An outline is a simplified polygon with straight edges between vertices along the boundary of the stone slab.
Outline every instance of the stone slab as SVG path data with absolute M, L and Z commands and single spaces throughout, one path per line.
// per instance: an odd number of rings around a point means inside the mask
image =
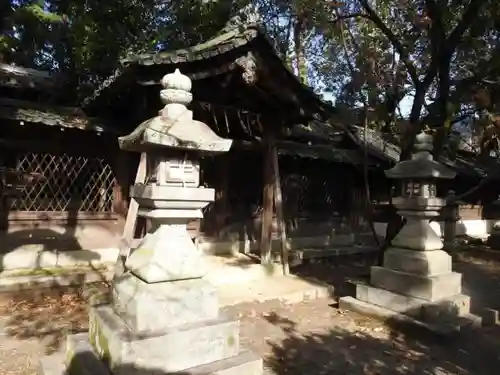
M 64 356 L 60 354 L 52 354 L 54 355 L 46 356 L 40 358 L 37 369 L 37 375 L 69 375 L 67 372 L 67 368 L 64 360 Z M 94 375 L 110 375 L 108 374 L 91 374 Z M 88 375 L 88 373 L 82 372 L 82 375 Z
M 38 375 L 111 375 L 108 369 L 95 353 L 89 341 L 87 333 L 82 333 L 69 336 L 67 342 L 68 354 L 66 359 L 61 355 L 46 356 L 41 358 L 38 371 Z M 246 351 L 235 356 L 222 360 L 188 369 L 184 371 L 170 374 L 209 375 L 261 375 L 263 371 L 263 362 L 261 358 L 252 352 Z M 141 368 L 129 366 L 127 369 L 127 375 L 141 374 Z M 166 372 L 161 375 L 168 375 Z
M 316 299 L 331 298 L 335 296 L 335 291 L 334 287 L 320 281 L 312 279 L 306 279 L 291 275 L 289 276 L 282 276 L 257 280 L 250 282 L 243 282 L 223 285 L 218 288 L 220 301 L 222 306 L 233 306 L 241 303 L 256 302 L 263 302 L 273 300 L 278 300 L 286 304 L 293 304 Z
M 419 320 L 405 314 L 401 313 L 379 306 L 364 302 L 352 297 L 343 297 L 339 299 L 339 309 L 346 310 L 373 317 L 387 323 L 394 329 L 411 329 L 416 327 L 440 335 L 448 335 L 457 333 L 469 329 L 479 328 L 481 325 L 481 318 L 471 314 L 458 318 L 454 321 L 443 324 L 430 323 Z
M 175 372 L 231 357 L 237 355 L 239 351 L 239 322 L 223 318 L 196 323 L 187 324 L 166 330 L 160 335 L 138 335 L 131 331 L 124 321 L 115 313 L 110 305 L 103 305 L 92 308 L 90 312 L 89 339 L 95 351 L 103 361 L 107 362 L 114 375 L 130 375 L 126 372 L 120 372 L 121 369 L 134 365 L 152 371 Z
M 441 318 L 455 317 L 468 314 L 470 311 L 470 297 L 462 294 L 455 295 L 446 300 L 442 300 L 431 303 L 426 300 L 405 295 L 398 294 L 384 289 L 374 287 L 370 285 L 362 283 L 356 283 L 356 298 L 361 301 L 386 308 L 393 311 L 404 314 L 427 321 L 437 321 Z
M 384 254 L 384 260 L 383 267 L 398 271 L 427 276 L 433 276 L 452 272 L 452 260 L 449 254 L 442 250 L 419 251 L 399 248 L 389 248 Z
M 202 279 L 184 280 L 180 281 L 149 284 L 128 272 L 118 278 L 113 285 L 112 296 L 114 309 L 136 333 L 152 333 L 185 324 L 218 318 L 218 298 L 217 289 L 208 282 Z
M 454 272 L 430 277 L 419 275 L 401 272 L 386 268 L 377 266 L 372 266 L 371 273 L 370 282 L 373 286 L 391 291 L 399 294 L 406 295 L 431 301 L 438 301 L 461 293 L 461 281 L 462 275 Z
M 62 268 L 46 269 L 35 271 L 36 270 L 8 271 L 0 273 L 0 292 L 7 292 L 27 290 L 86 284 L 110 280 L 112 276 L 112 271 L 105 269 L 97 269 L 78 267 L 80 268 Z
M 247 351 L 239 354 L 239 355 L 193 368 L 187 369 L 185 372 L 190 375 L 261 375 L 263 372 L 263 361 L 259 356 L 252 352 Z

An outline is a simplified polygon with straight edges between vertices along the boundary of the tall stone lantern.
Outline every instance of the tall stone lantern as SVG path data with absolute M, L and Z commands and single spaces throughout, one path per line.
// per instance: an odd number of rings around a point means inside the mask
M 452 258 L 443 248 L 442 238 L 430 227 L 430 220 L 439 215 L 439 210 L 446 205 L 446 200 L 438 197 L 436 193 L 436 184 L 439 179 L 453 179 L 456 173 L 432 158 L 432 137 L 422 132 L 416 136 L 413 155 L 411 160 L 400 162 L 385 173 L 388 178 L 402 181 L 401 195 L 392 199 L 398 213 L 407 221 L 391 243 L 391 247 L 386 250 L 382 267 L 378 266 L 371 267 L 370 284 L 360 283 L 356 284 L 356 298 L 346 296 L 340 300 L 341 308 L 359 311 L 377 316 L 398 318 L 424 325 L 433 330 L 447 332 L 463 327 L 467 323 L 480 324 L 480 319 L 469 313 L 470 297 L 462 294 L 461 274 L 452 272 Z
M 142 123 L 130 135 L 119 138 L 120 148 L 147 153 L 150 164 L 146 183 L 134 185 L 130 194 L 139 204 L 139 214 L 152 220 L 152 228 L 132 251 L 125 263 L 125 272 L 113 280 L 111 303 L 93 307 L 90 313 L 89 334 L 69 336 L 67 357 L 68 373 L 86 373 L 101 374 L 94 369 L 83 372 L 81 367 L 98 366 L 104 362 L 114 375 L 133 375 L 157 373 L 229 374 L 261 375 L 262 371 L 262 360 L 250 352 L 239 352 L 239 323 L 220 315 L 217 290 L 203 278 L 206 272 L 202 254 L 188 235 L 187 223 L 193 219 L 202 217 L 202 209 L 214 200 L 214 189 L 199 187 L 199 159 L 201 155 L 228 152 L 233 141 L 218 137 L 206 124 L 193 120 L 193 113 L 186 107 L 192 100 L 190 79 L 177 70 L 163 78 L 161 96 L 165 106 L 157 116 Z M 93 352 L 93 363 L 89 358 L 83 351 Z

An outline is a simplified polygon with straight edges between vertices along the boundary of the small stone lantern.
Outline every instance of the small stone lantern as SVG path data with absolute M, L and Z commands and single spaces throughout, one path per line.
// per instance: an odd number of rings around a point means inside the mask
M 461 281 L 462 275 L 452 271 L 452 260 L 450 255 L 443 250 L 443 242 L 429 224 L 430 219 L 439 215 L 439 210 L 446 205 L 446 200 L 436 196 L 436 184 L 439 179 L 453 179 L 456 173 L 445 166 L 433 160 L 432 151 L 432 137 L 422 132 L 416 138 L 414 155 L 411 160 L 401 162 L 386 172 L 388 178 L 401 180 L 404 186 L 401 196 L 393 198 L 393 203 L 399 214 L 405 218 L 406 222 L 384 253 L 383 265 L 371 267 L 369 283 L 356 283 L 356 297 L 343 297 L 338 301 L 341 308 L 381 317 L 385 319 L 389 316 L 396 320 L 400 319 L 406 323 L 413 322 L 420 326 L 424 325 L 429 329 L 442 333 L 449 333 L 469 324 L 476 325 L 482 323 L 480 318 L 469 313 L 470 297 L 462 293 Z
M 187 233 L 187 223 L 196 218 L 203 218 L 202 209 L 214 200 L 214 189 L 199 187 L 199 159 L 201 155 L 228 152 L 233 141 L 218 137 L 206 124 L 193 120 L 193 113 L 186 107 L 192 100 L 190 79 L 177 70 L 172 74 L 167 74 L 162 81 L 161 99 L 166 105 L 159 115 L 142 123 L 129 135 L 119 139 L 120 148 L 147 153 L 151 163 L 146 183 L 133 185 L 131 194 L 139 204 L 138 214 L 152 220 L 152 228 L 132 251 L 125 263 L 125 272 L 113 280 L 111 303 L 91 307 L 88 334 L 68 336 L 66 361 L 71 362 L 68 373 L 106 373 L 110 370 L 115 375 L 124 375 L 144 373 L 167 374 L 174 373 L 207 374 L 238 373 L 252 375 L 262 375 L 262 359 L 250 352 L 240 352 L 239 337 L 239 322 L 220 315 L 217 289 L 203 278 L 206 272 L 203 255 Z M 100 370 L 104 362 L 109 367 L 105 370 Z

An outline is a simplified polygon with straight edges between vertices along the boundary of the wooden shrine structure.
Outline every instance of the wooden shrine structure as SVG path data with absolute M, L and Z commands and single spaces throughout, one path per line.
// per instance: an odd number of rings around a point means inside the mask
M 140 155 L 119 150 L 116 137 L 130 133 L 142 121 L 155 115 L 162 106 L 158 94 L 161 77 L 177 68 L 192 79 L 193 109 L 195 118 L 206 123 L 220 136 L 233 139 L 233 148 L 228 154 L 216 159 L 207 158 L 202 161 L 202 181 L 216 188 L 216 202 L 210 206 L 202 223 L 192 223 L 197 235 L 217 239 L 229 237 L 233 234 L 260 242 L 264 260 L 270 258 L 270 238 L 286 231 L 288 236 L 315 236 L 320 231 L 331 231 L 331 226 L 346 226 L 348 232 L 367 231 L 366 220 L 369 214 L 363 164 L 368 166 L 370 201 L 388 202 L 389 184 L 382 172 L 395 162 L 393 147 L 374 136 L 364 139 L 363 132 L 352 124 L 331 124 L 336 110 L 299 81 L 278 56 L 268 38 L 253 24 L 223 32 L 205 43 L 181 50 L 131 56 L 121 61 L 118 69 L 78 106 L 69 106 L 63 97 L 64 78 L 33 70 L 0 66 L 0 165 L 24 173 L 36 172 L 44 176 L 45 180 L 25 190 L 25 199 L 2 199 L 0 210 L 7 235 L 17 228 L 53 235 L 55 227 L 71 248 L 115 247 L 122 234 L 135 231 L 129 227 L 124 229 L 129 202 L 129 186 L 142 177 L 138 170 Z M 458 174 L 465 181 L 477 181 L 483 172 L 474 171 L 464 162 Z
M 124 132 L 129 132 L 143 120 L 154 115 L 161 106 L 158 96 L 160 81 L 165 74 L 178 69 L 193 80 L 192 94 L 194 99 L 191 107 L 197 119 L 206 123 L 220 136 L 234 140 L 233 150 L 221 160 L 208 160 L 202 167 L 203 179 L 217 188 L 217 196 L 213 211 L 206 214 L 204 233 L 217 233 L 238 219 L 235 215 L 238 209 L 245 220 L 257 214 L 260 218 L 259 236 L 263 260 L 270 258 L 271 239 L 273 232 L 273 216 L 280 232 L 284 233 L 281 182 L 278 163 L 277 139 L 283 139 L 296 125 L 325 120 L 332 115 L 332 108 L 324 102 L 308 87 L 300 83 L 279 58 L 267 37 L 255 26 L 249 24 L 246 28 L 227 31 L 200 45 L 181 50 L 133 56 L 122 61 L 121 66 L 93 95 L 85 100 L 83 107 L 88 114 L 109 118 L 123 125 Z M 359 151 L 344 149 L 345 159 L 359 158 Z M 312 145 L 296 142 L 291 147 L 309 149 Z M 324 166 L 317 165 L 318 172 L 325 174 Z M 349 166 L 344 172 L 345 177 L 352 173 Z M 340 129 L 331 131 L 341 137 Z

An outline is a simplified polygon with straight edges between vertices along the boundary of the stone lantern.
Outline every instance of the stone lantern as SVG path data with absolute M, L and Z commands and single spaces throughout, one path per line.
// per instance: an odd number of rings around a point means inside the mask
M 432 154 L 432 137 L 422 132 L 416 136 L 413 155 L 411 160 L 400 162 L 394 167 L 386 172 L 388 178 L 400 180 L 403 184 L 401 195 L 392 199 L 398 212 L 406 221 L 385 252 L 382 267 L 377 266 L 371 267 L 370 284 L 360 283 L 356 284 L 356 298 L 350 297 L 341 298 L 339 307 L 383 317 L 400 318 L 406 322 L 411 321 L 442 333 L 458 329 L 467 323 L 480 324 L 480 319 L 469 313 L 470 297 L 462 294 L 461 281 L 461 274 L 452 272 L 452 258 L 444 249 L 442 239 L 430 226 L 430 220 L 439 215 L 439 210 L 446 205 L 446 200 L 436 196 L 436 184 L 439 179 L 453 179 L 456 173 L 434 160 Z
M 199 187 L 199 159 L 202 155 L 228 152 L 233 141 L 218 137 L 206 124 L 193 120 L 193 113 L 185 107 L 191 102 L 191 80 L 177 70 L 172 74 L 167 74 L 162 81 L 161 99 L 166 105 L 159 115 L 142 123 L 130 135 L 119 138 L 120 148 L 147 153 L 150 164 L 146 183 L 134 185 L 130 194 L 139 204 L 138 214 L 152 220 L 152 228 L 132 251 L 125 263 L 125 271 L 113 280 L 111 303 L 93 307 L 90 313 L 89 334 L 69 336 L 68 343 L 69 372 L 101 374 L 94 368 L 88 372 L 90 364 L 88 354 L 79 356 L 83 350 L 94 352 L 93 367 L 104 361 L 114 375 L 127 375 L 147 373 L 237 374 L 258 375 L 262 374 L 262 360 L 250 352 L 239 352 L 239 323 L 220 315 L 217 289 L 202 277 L 206 274 L 203 256 L 188 234 L 187 223 L 196 218 L 203 218 L 202 209 L 214 200 L 214 189 Z
M 384 172 L 388 178 L 402 181 L 402 191 L 400 196 L 393 198 L 393 203 L 399 214 L 406 219 L 406 224 L 391 243 L 394 247 L 413 248 L 417 250 L 440 249 L 444 246 L 441 239 L 429 225 L 429 221 L 434 217 L 439 216 L 439 210 L 446 205 L 446 200 L 437 197 L 436 187 L 438 179 L 453 179 L 456 173 L 444 165 L 433 160 L 432 151 L 432 136 L 422 132 L 416 136 L 413 156 L 411 160 L 401 162 L 391 169 Z

